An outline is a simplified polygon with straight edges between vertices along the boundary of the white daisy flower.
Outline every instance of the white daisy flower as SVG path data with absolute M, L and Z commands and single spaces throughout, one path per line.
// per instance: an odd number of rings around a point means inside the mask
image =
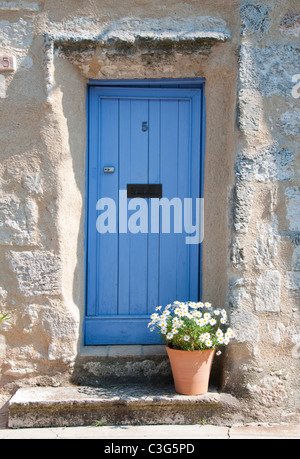
M 230 328 L 228 328 L 226 334 L 229 338 L 233 338 L 235 336 L 233 330 Z
M 185 335 L 184 338 L 185 341 L 189 341 L 190 340 L 190 336 L 189 335 Z
M 194 317 L 198 317 L 198 318 L 202 317 L 202 313 L 200 311 L 196 310 L 194 312 L 193 310 L 193 315 Z
M 157 313 L 154 313 L 149 317 L 153 320 L 158 320 L 159 316 Z

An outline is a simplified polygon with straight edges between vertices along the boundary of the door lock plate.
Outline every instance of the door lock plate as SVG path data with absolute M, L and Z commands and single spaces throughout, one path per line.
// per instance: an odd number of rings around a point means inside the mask
M 104 173 L 113 173 L 115 170 L 115 168 L 110 166 L 105 166 L 103 170 L 104 170 Z

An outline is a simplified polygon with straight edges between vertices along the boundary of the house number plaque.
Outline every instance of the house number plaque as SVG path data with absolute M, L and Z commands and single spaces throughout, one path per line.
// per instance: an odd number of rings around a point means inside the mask
M 16 60 L 14 56 L 0 56 L 0 71 L 15 71 L 16 69 Z

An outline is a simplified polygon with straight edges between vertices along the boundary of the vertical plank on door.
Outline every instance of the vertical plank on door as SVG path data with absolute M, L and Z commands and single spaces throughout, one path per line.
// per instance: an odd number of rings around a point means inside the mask
M 115 203 L 116 209 L 118 209 L 118 174 L 115 173 L 111 174 L 104 173 L 103 168 L 108 165 L 117 167 L 118 163 L 118 120 L 119 116 L 118 109 L 118 99 L 100 99 L 100 134 L 99 138 L 100 148 L 100 166 L 99 170 L 100 178 L 100 197 L 110 197 Z M 98 236 L 99 244 L 97 248 L 99 252 L 99 289 L 98 293 L 99 303 L 99 314 L 117 314 L 118 270 L 117 272 L 118 260 L 118 236 L 117 232 L 111 233 L 106 232 L 103 237 Z M 118 215 L 116 215 L 116 230 L 118 227 Z
M 131 165 L 131 139 L 130 135 L 131 129 L 131 104 L 129 99 L 119 99 L 119 165 L 118 169 L 119 177 L 119 189 L 126 192 L 126 196 L 120 204 L 122 207 L 123 216 L 125 221 L 121 223 L 125 227 L 120 227 L 119 240 L 119 264 L 118 268 L 119 272 L 118 279 L 119 284 L 118 301 L 118 314 L 129 314 L 130 310 L 130 264 L 131 260 L 130 241 L 130 234 L 127 227 L 127 215 L 125 219 L 125 205 L 127 209 L 127 184 L 130 183 Z
M 191 155 L 190 134 L 190 101 L 179 101 L 178 128 L 178 196 L 182 202 L 182 233 L 175 236 L 177 240 L 177 257 L 176 261 L 177 267 L 177 277 L 176 281 L 177 289 L 177 299 L 180 301 L 185 301 L 189 300 L 189 245 L 186 244 L 186 235 L 184 227 L 184 199 L 190 196 Z M 197 277 L 197 272 L 190 273 L 195 277 Z
M 98 183 L 99 159 L 100 155 L 99 150 L 99 97 L 95 94 L 96 90 L 93 87 L 89 89 L 90 102 L 89 111 L 89 139 L 88 184 L 87 195 L 88 193 L 87 226 L 87 235 L 88 247 L 94 247 L 93 251 L 89 250 L 89 255 L 87 258 L 87 281 L 86 290 L 87 316 L 95 316 L 98 312 L 98 293 L 97 289 L 98 273 L 98 256 L 96 248 L 98 235 L 96 231 L 96 203 L 99 198 Z
M 191 191 L 190 195 L 193 199 L 193 223 L 196 224 L 196 198 L 199 198 L 200 194 L 200 165 L 201 153 L 200 146 L 201 124 L 201 113 L 199 109 L 201 106 L 201 91 L 199 91 L 197 95 L 194 96 L 191 124 L 192 136 L 192 146 L 191 169 L 191 176 L 190 180 L 191 184 Z M 196 301 L 199 296 L 199 274 L 195 275 L 194 272 L 196 266 L 199 270 L 200 244 L 192 244 L 189 246 L 190 254 L 190 264 L 189 268 L 190 272 L 190 287 L 189 296 L 191 301 Z
M 152 314 L 155 308 L 159 303 L 159 244 L 160 238 L 159 233 L 154 233 L 151 224 L 151 206 L 155 204 L 156 199 L 149 199 L 149 215 L 148 256 L 148 314 Z M 158 100 L 150 100 L 149 103 L 149 183 L 157 184 L 160 183 L 160 121 L 161 102 Z
M 131 234 L 130 241 L 130 314 L 147 314 L 147 255 L 148 245 L 147 241 L 148 237 L 147 233 L 142 233 L 138 232 L 137 234 Z M 131 127 L 130 131 L 131 141 L 131 156 L 130 160 L 131 176 L 132 183 L 148 183 L 148 130 L 144 132 L 142 129 L 143 122 L 148 124 L 148 100 L 133 100 L 131 102 Z M 135 213 L 139 211 L 139 207 L 133 211 L 128 211 L 128 218 Z M 138 219 L 137 225 L 143 223 Z M 131 201 L 138 201 L 134 199 Z
M 160 167 L 161 173 L 161 180 L 163 187 L 163 197 L 167 198 L 170 200 L 178 196 L 178 188 L 177 190 L 178 179 L 178 101 L 170 100 L 161 100 L 161 163 Z M 163 232 L 164 216 L 162 215 L 160 228 L 160 279 L 159 300 L 160 304 L 165 305 L 175 300 L 171 295 L 176 292 L 176 277 L 177 265 L 176 261 L 177 257 L 176 237 L 170 237 L 171 235 Z M 174 214 L 173 209 L 170 207 L 170 229 L 173 228 Z

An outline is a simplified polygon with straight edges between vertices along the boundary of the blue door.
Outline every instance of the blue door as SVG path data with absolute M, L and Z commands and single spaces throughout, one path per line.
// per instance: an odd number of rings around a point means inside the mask
M 89 138 L 87 208 L 85 345 L 124 344 L 156 344 L 160 342 L 158 334 L 149 332 L 147 326 L 150 316 L 158 305 L 166 305 L 174 300 L 187 301 L 198 301 L 200 294 L 200 241 L 188 242 L 195 224 L 197 210 L 196 198 L 201 197 L 203 165 L 201 146 L 203 142 L 201 129 L 203 125 L 202 114 L 203 88 L 107 87 L 89 86 Z M 188 220 L 192 226 L 188 227 Z

